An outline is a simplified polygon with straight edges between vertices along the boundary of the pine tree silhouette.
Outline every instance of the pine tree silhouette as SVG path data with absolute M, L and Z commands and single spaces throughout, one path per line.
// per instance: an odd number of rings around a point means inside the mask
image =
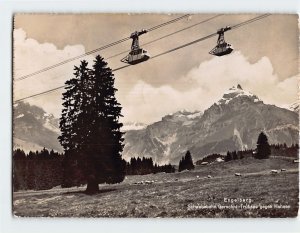
M 182 157 L 181 161 L 180 159 L 178 171 L 180 172 L 184 170 L 191 170 L 195 168 L 190 151 L 187 151 L 184 157 Z
M 233 160 L 237 160 L 238 158 L 237 152 L 235 151 L 233 151 L 232 154 L 232 158 Z
M 257 152 L 255 157 L 258 159 L 264 159 L 269 158 L 269 156 L 271 153 L 270 145 L 269 145 L 267 136 L 266 136 L 264 132 L 261 132 L 259 135 L 257 143 Z
M 75 68 L 74 77 L 66 82 L 66 91 L 63 95 L 63 105 L 62 116 L 60 122 L 61 135 L 59 140 L 65 151 L 69 156 L 65 157 L 74 161 L 64 162 L 67 165 L 76 161 L 83 174 L 87 187 L 86 191 L 89 195 L 95 193 L 99 190 L 98 183 L 116 183 L 124 181 L 126 162 L 121 159 L 121 153 L 123 149 L 123 134 L 120 130 L 123 124 L 118 122 L 121 115 L 121 107 L 115 97 L 114 78 L 111 69 L 107 67 L 107 63 L 98 55 L 95 59 L 92 69 L 89 70 L 87 61 L 82 61 L 80 66 Z
M 228 151 L 226 156 L 225 157 L 225 162 L 231 161 L 232 160 L 232 156 L 230 152 Z
M 185 169 L 190 170 L 194 169 L 195 168 L 193 162 L 192 157 L 190 151 L 187 151 L 186 155 L 185 156 Z

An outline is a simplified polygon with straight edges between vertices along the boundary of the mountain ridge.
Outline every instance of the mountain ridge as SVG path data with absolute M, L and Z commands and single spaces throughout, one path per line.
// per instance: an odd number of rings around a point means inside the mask
M 154 161 L 160 164 L 169 163 L 177 163 L 186 152 L 187 150 L 191 151 L 194 160 L 198 160 L 211 153 L 225 153 L 228 151 L 248 149 L 256 147 L 256 141 L 259 133 L 263 131 L 267 134 L 270 143 L 288 143 L 286 144 L 298 143 L 298 135 L 299 129 L 298 125 L 299 119 L 297 112 L 271 105 L 265 103 L 255 95 L 245 90 L 239 85 L 232 87 L 225 91 L 221 99 L 213 104 L 204 111 L 198 111 L 190 112 L 186 110 L 182 110 L 163 116 L 161 120 L 148 125 L 142 123 L 132 122 L 125 123 L 122 129 L 125 133 L 125 145 L 122 157 L 128 160 L 132 157 L 152 157 Z M 44 147 L 48 149 L 53 149 L 59 152 L 64 152 L 57 139 L 60 132 L 58 124 L 59 120 L 55 118 L 52 114 L 48 114 L 41 108 L 22 102 L 14 106 L 13 119 L 13 130 L 14 148 L 19 148 L 23 149 L 27 152 L 30 150 L 39 150 Z
M 255 95 L 243 89 L 238 85 L 227 90 L 221 99 L 212 105 L 190 123 L 186 124 L 178 121 L 170 121 L 174 116 L 164 116 L 160 121 L 150 125 L 144 130 L 132 132 L 128 131 L 125 136 L 125 146 L 123 156 L 127 158 L 138 156 L 152 157 L 156 162 L 161 163 L 169 162 L 173 163 L 177 163 L 187 150 L 191 151 L 194 158 L 198 160 L 211 153 L 226 153 L 226 151 L 241 150 L 256 147 L 256 142 L 258 135 L 261 131 L 265 131 L 269 138 L 270 143 L 285 142 L 289 144 L 298 142 L 298 116 L 295 112 L 272 105 L 266 104 Z M 163 142 L 170 140 L 173 142 L 166 145 Z M 169 157 L 165 156 L 167 150 Z M 135 145 L 132 144 L 135 140 Z

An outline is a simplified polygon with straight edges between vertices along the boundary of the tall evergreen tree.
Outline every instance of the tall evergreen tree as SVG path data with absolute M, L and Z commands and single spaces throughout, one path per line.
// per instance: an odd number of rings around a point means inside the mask
M 179 162 L 178 172 L 181 172 L 183 169 L 183 157 Z
M 193 163 L 192 157 L 190 151 L 187 151 L 185 157 L 185 169 L 190 170 L 194 169 L 195 167 Z
M 22 149 L 18 149 L 14 151 L 13 154 L 13 158 L 16 160 L 24 160 L 26 158 L 26 154 L 25 153 Z
M 227 162 L 232 160 L 232 154 L 228 151 L 226 156 L 225 157 L 225 162 Z
M 261 132 L 259 135 L 257 142 L 257 152 L 255 157 L 258 159 L 264 159 L 268 158 L 271 153 L 270 145 L 269 145 L 267 136 L 266 135 L 264 132 Z
M 194 169 L 195 166 L 194 166 L 192 158 L 190 151 L 187 151 L 184 157 L 182 157 L 181 161 L 180 159 L 178 171 L 180 172 L 184 170 L 190 170 Z
M 123 134 L 120 130 L 123 124 L 118 122 L 121 115 L 121 107 L 115 97 L 115 92 L 118 90 L 114 88 L 114 76 L 111 69 L 107 67 L 107 63 L 98 55 L 95 59 L 92 69 L 89 70 L 87 61 L 82 61 L 80 66 L 75 68 L 74 77 L 66 82 L 66 91 L 63 95 L 63 105 L 62 116 L 60 119 L 60 128 L 62 133 L 59 140 L 67 154 L 71 155 L 66 157 L 73 161 L 67 162 L 66 164 L 76 161 L 82 173 L 87 184 L 87 188 L 86 192 L 90 194 L 96 193 L 99 190 L 98 183 L 115 183 L 123 181 L 125 174 L 125 168 L 126 164 L 121 158 L 121 153 L 123 149 Z
M 233 151 L 232 154 L 232 158 L 233 160 L 237 160 L 238 158 L 237 152 L 235 151 Z

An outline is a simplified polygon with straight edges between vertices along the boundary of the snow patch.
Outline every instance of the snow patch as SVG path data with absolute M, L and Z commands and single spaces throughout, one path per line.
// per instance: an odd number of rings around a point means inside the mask
M 227 104 L 234 99 L 240 97 L 245 97 L 245 96 L 253 99 L 254 102 L 261 102 L 261 100 L 255 95 L 248 91 L 243 90 L 239 84 L 237 87 L 233 86 L 234 87 L 229 88 L 229 90 L 224 93 L 222 98 L 217 102 L 217 105 L 226 104 Z
M 244 145 L 239 132 L 235 127 L 234 129 L 234 136 L 236 136 L 239 144 L 240 145 L 242 150 L 244 150 Z
M 202 116 L 204 114 L 200 111 L 189 112 L 185 110 L 180 110 L 182 111 L 178 111 L 172 114 L 167 115 L 161 119 L 163 120 L 175 122 L 182 122 L 183 125 L 188 125 L 194 122 L 192 121 Z
M 291 104 L 288 108 L 290 110 L 298 113 L 299 112 L 300 100 L 297 101 Z
M 24 114 L 21 114 L 17 116 L 16 119 L 24 117 Z
M 194 119 L 201 116 L 202 114 L 202 112 L 197 112 L 193 113 L 189 115 L 187 115 L 187 118 L 190 119 Z
M 136 130 L 140 130 L 146 128 L 147 126 L 146 124 L 137 122 L 127 122 L 123 124 L 122 129 L 124 131 Z

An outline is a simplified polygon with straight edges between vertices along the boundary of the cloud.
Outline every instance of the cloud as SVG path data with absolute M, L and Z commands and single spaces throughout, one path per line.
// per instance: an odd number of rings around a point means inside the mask
M 184 76 L 180 78 L 179 83 L 191 85 L 190 90 L 180 91 L 168 85 L 158 87 L 154 87 L 140 80 L 132 89 L 124 99 L 120 100 L 124 107 L 123 112 L 126 120 L 150 122 L 156 121 L 165 115 L 180 109 L 184 109 L 192 111 L 197 110 L 204 110 L 221 98 L 224 92 L 233 85 L 241 84 L 243 88 L 255 94 L 266 103 L 286 107 L 297 99 L 298 85 L 298 80 L 296 76 L 280 81 L 274 70 L 270 61 L 267 57 L 262 57 L 258 62 L 251 64 L 241 52 L 236 52 L 228 56 L 220 57 L 214 57 L 208 61 L 202 62 L 199 66 L 192 69 Z
M 16 81 L 16 79 L 44 68 L 65 60 L 85 53 L 85 49 L 83 45 L 71 45 L 66 46 L 61 50 L 57 48 L 54 44 L 48 43 L 40 43 L 33 39 L 26 37 L 26 33 L 22 28 L 14 30 L 14 81 L 14 100 L 18 99 L 51 89 L 60 86 L 64 85 L 65 81 L 72 76 L 74 65 L 78 65 L 79 61 L 75 61 L 31 77 L 27 79 Z M 45 110 L 53 113 L 57 116 L 60 114 L 61 108 L 59 107 L 61 103 L 61 92 L 54 92 L 51 94 L 29 99 L 27 101 L 34 105 L 42 106 Z M 92 60 L 92 57 L 88 57 L 84 59 Z
M 225 88 L 227 88 L 238 83 L 242 85 L 246 89 L 257 95 L 267 103 L 282 106 L 289 103 L 294 102 L 297 97 L 298 87 L 298 80 L 296 76 L 291 77 L 281 81 L 275 73 L 271 62 L 268 57 L 263 57 L 252 65 L 241 52 L 238 51 L 228 56 L 220 57 L 216 57 L 208 61 L 202 63 L 196 68 L 190 71 L 184 78 L 196 82 L 200 88 L 206 90 L 211 97 L 221 95 Z
M 160 120 L 162 116 L 183 109 L 191 111 L 198 110 L 204 110 L 221 98 L 224 91 L 234 85 L 241 84 L 243 88 L 255 94 L 267 103 L 285 107 L 297 100 L 298 78 L 294 76 L 281 81 L 275 73 L 269 57 L 263 57 L 255 63 L 251 63 L 241 52 L 237 51 L 227 56 L 215 57 L 200 63 L 182 76 L 168 79 L 167 83 L 152 85 L 142 79 L 144 70 L 150 71 L 145 64 L 138 65 L 140 72 L 123 70 L 116 73 L 117 98 L 123 107 L 122 112 L 124 116 L 122 122 L 133 121 L 148 123 Z M 50 43 L 40 43 L 36 40 L 27 37 L 24 29 L 15 29 L 14 34 L 14 79 L 72 57 L 85 53 L 84 45 L 68 45 L 61 49 Z M 21 81 L 14 81 L 14 98 L 17 99 L 51 89 L 62 85 L 72 76 L 74 65 L 80 64 L 78 60 Z M 55 92 L 27 100 L 32 104 L 43 107 L 47 112 L 60 116 L 61 111 L 61 92 Z M 84 58 L 89 61 L 93 61 L 93 56 L 88 56 Z M 150 69 L 153 76 L 160 70 L 156 70 Z M 176 76 L 173 71 L 171 75 Z

